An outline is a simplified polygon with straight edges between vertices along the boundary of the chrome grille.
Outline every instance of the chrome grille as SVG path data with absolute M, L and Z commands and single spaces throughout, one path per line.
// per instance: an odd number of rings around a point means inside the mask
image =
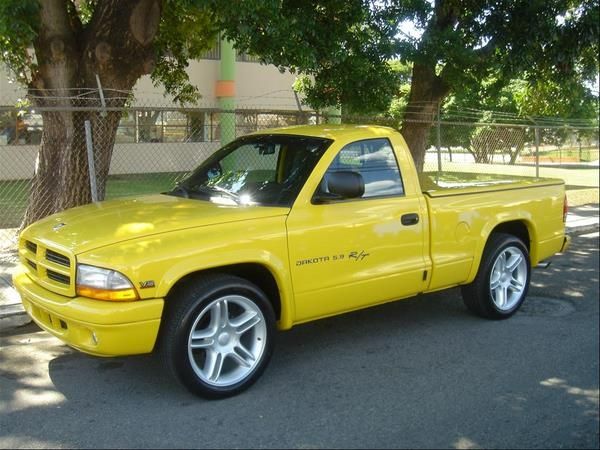
M 48 249 L 46 251 L 46 258 L 47 260 L 66 267 L 70 267 L 70 261 L 68 257 L 61 254 Z

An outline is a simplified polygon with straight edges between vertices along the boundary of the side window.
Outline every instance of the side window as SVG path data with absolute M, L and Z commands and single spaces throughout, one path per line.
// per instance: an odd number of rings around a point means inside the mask
M 391 144 L 387 139 L 370 139 L 349 144 L 340 151 L 328 169 L 321 184 L 321 190 L 327 192 L 327 177 L 330 173 L 342 171 L 350 171 L 358 173 L 363 177 L 365 188 L 362 198 L 405 195 L 400 172 Z

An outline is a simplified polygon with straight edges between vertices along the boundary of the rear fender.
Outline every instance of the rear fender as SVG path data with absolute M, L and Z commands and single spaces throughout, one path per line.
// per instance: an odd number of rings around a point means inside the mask
M 481 238 L 478 242 L 474 255 L 473 264 L 466 284 L 473 282 L 476 276 L 483 256 L 483 253 L 491 235 L 502 228 L 514 223 L 520 223 L 526 227 L 529 238 L 529 242 L 523 242 L 529 249 L 531 267 L 535 267 L 539 261 L 538 258 L 538 251 L 537 247 L 538 237 L 536 228 L 534 224 L 526 214 L 523 214 L 519 217 L 508 219 L 505 217 L 496 217 L 497 221 L 493 221 L 488 222 L 481 232 Z M 509 234 L 517 235 L 514 232 Z M 507 232 L 506 229 L 501 231 Z

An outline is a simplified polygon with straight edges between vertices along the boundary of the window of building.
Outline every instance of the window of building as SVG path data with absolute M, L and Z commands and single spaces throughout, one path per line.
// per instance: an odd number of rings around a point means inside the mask
M 218 35 L 211 47 L 200 56 L 200 59 L 217 60 L 221 58 L 220 38 Z
M 249 54 L 244 52 L 241 52 L 236 54 L 236 61 L 241 62 L 261 63 L 259 56 Z
M 8 112 L 0 113 L 0 145 L 39 145 L 41 141 L 42 131 L 42 116 L 33 112 L 18 113 L 12 112 Z

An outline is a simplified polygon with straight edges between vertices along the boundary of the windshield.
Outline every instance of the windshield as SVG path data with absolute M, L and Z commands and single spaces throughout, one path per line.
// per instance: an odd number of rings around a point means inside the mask
M 187 178 L 168 194 L 190 198 L 196 198 L 222 204 L 262 205 L 269 206 L 291 206 L 312 170 L 332 141 L 328 139 L 312 137 L 274 134 L 248 136 L 237 139 L 219 150 L 205 161 Z

